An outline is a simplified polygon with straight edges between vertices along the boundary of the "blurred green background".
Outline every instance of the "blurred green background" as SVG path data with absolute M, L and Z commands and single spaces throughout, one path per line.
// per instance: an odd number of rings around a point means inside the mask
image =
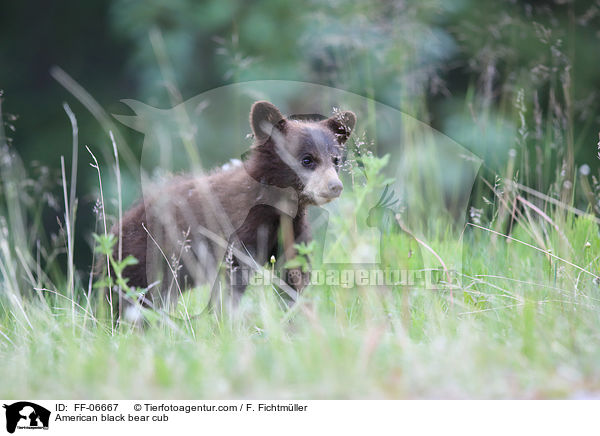
M 484 159 L 486 177 L 493 182 L 495 173 L 504 175 L 510 155 L 516 160 L 509 176 L 539 191 L 558 196 L 564 182 L 573 182 L 581 165 L 588 165 L 592 174 L 597 174 L 596 146 L 600 122 L 599 94 L 600 1 L 549 1 L 487 0 L 403 1 L 339 0 L 296 2 L 276 0 L 229 1 L 148 0 L 91 0 L 84 2 L 3 2 L 0 11 L 0 73 L 5 129 L 13 147 L 22 158 L 37 186 L 24 186 L 24 191 L 39 189 L 47 205 L 44 219 L 46 226 L 57 231 L 56 211 L 60 210 L 60 155 L 64 155 L 68 169 L 71 157 L 71 127 L 61 104 L 67 101 L 79 121 L 79 223 L 92 223 L 98 177 L 88 166 L 90 159 L 82 145 L 110 150 L 110 140 L 93 115 L 49 74 L 53 66 L 60 67 L 92 95 L 107 113 L 131 113 L 119 100 L 129 97 L 163 109 L 172 106 L 153 34 L 162 38 L 177 87 L 184 100 L 216 87 L 240 81 L 274 79 L 306 81 L 347 90 L 395 107 L 433 126 Z M 140 193 L 139 178 L 124 166 L 125 206 L 131 204 Z M 120 125 L 120 133 L 135 157 L 141 152 L 143 136 Z M 89 243 L 89 226 L 79 224 L 79 244 Z M 572 201 L 585 209 L 590 200 L 577 192 Z

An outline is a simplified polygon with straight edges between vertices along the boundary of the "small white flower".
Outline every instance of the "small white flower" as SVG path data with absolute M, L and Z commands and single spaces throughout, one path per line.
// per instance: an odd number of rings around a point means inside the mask
M 585 164 L 583 164 L 580 168 L 579 170 L 581 175 L 586 176 L 588 176 L 590 173 L 590 169 L 589 165 Z

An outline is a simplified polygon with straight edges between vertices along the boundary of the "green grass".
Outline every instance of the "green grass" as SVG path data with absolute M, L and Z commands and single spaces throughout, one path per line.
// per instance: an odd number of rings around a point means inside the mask
M 487 169 L 470 197 L 476 210 L 465 229 L 448 226 L 439 212 L 426 223 L 434 236 L 427 241 L 447 266 L 462 265 L 452 283 L 435 290 L 359 286 L 352 288 L 330 285 L 309 287 L 292 307 L 285 306 L 270 287 L 255 286 L 248 289 L 237 312 L 186 318 L 203 310 L 209 295 L 205 286 L 186 294 L 172 314 L 186 322 L 174 321 L 160 313 L 150 312 L 146 329 L 115 323 L 102 299 L 104 290 L 92 286 L 88 270 L 75 270 L 75 228 L 79 229 L 76 160 L 93 162 L 92 177 L 104 191 L 79 193 L 98 198 L 96 227 L 83 230 L 91 242 L 122 214 L 122 200 L 132 194 L 121 192 L 119 157 L 130 172 L 122 180 L 133 180 L 140 160 L 124 145 L 114 123 L 95 100 L 63 70 L 54 66 L 49 73 L 97 119 L 107 138 L 85 138 L 86 143 L 112 139 L 113 147 L 99 161 L 85 153 L 78 141 L 76 116 L 64 105 L 73 128 L 72 171 L 62 165 L 62 174 L 23 165 L 4 134 L 4 118 L 0 117 L 0 398 L 104 399 L 133 398 L 600 398 L 600 221 L 572 206 L 599 213 L 600 176 L 577 174 L 575 160 L 596 159 L 589 132 L 595 124 L 596 107 L 586 94 L 591 68 L 574 63 L 575 47 L 587 47 L 568 37 L 577 26 L 591 36 L 588 12 L 579 19 L 569 5 L 569 27 L 561 24 L 563 12 L 525 8 L 525 16 L 490 10 L 480 25 L 472 25 L 477 16 L 463 16 L 449 30 L 461 50 L 462 67 L 421 47 L 422 37 L 406 37 L 413 27 L 431 29 L 429 6 L 419 13 L 408 4 L 408 27 L 384 6 L 364 15 L 384 24 L 363 41 L 362 26 L 339 19 L 356 14 L 345 4 L 321 25 L 329 29 L 343 24 L 349 38 L 333 38 L 335 69 L 306 76 L 302 67 L 291 76 L 364 92 L 368 95 L 402 95 L 397 106 L 423 120 L 431 119 L 456 140 L 484 158 Z M 352 189 L 347 188 L 329 225 L 340 238 L 328 254 L 328 261 L 345 261 L 359 250 L 379 250 L 379 241 L 366 225 L 369 207 L 388 183 L 381 174 L 386 158 L 371 160 L 363 173 L 353 166 Z M 172 107 L 185 102 L 175 80 L 182 65 L 171 66 L 161 31 L 152 30 L 149 39 L 158 65 L 146 63 L 146 97 L 157 92 L 157 68 Z M 429 159 L 423 151 L 433 132 L 405 119 L 392 137 L 415 151 L 415 162 Z M 238 51 L 236 33 L 234 50 L 217 50 L 232 65 L 236 82 L 265 75 L 262 61 L 253 73 L 242 43 Z M 424 212 L 443 203 L 434 183 L 422 183 L 415 192 L 438 202 L 424 200 L 416 208 Z M 469 80 L 465 96 L 458 82 L 448 87 L 449 99 L 428 95 L 438 73 L 443 80 Z M 385 262 L 396 265 L 403 254 L 402 236 L 387 238 Z M 359 118 L 372 128 L 378 124 L 373 98 Z M 61 223 L 56 234 L 45 234 L 48 218 Z M 315 32 L 317 53 L 332 45 Z M 434 176 L 443 176 L 448 162 L 442 160 Z M 179 157 L 195 162 L 193 147 Z M 445 74 L 466 66 L 474 73 Z M 43 137 L 40 147 L 56 146 Z M 523 53 L 508 44 L 522 43 Z M 419 174 L 420 166 L 405 166 Z M 386 67 L 378 72 L 379 57 Z M 296 53 L 279 43 L 280 50 Z M 516 180 L 528 186 L 511 186 Z
M 158 323 L 143 331 L 124 327 L 111 334 L 109 322 L 92 322 L 78 309 L 73 324 L 69 302 L 49 308 L 27 300 L 23 313 L 6 314 L 1 322 L 2 331 L 0 371 L 3 375 L 0 396 L 6 398 L 223 398 L 240 397 L 331 398 L 562 398 L 600 390 L 598 314 L 600 291 L 588 278 L 580 278 L 577 291 L 566 270 L 562 278 L 548 280 L 546 258 L 500 240 L 492 252 L 483 236 L 470 245 L 482 259 L 480 274 L 502 276 L 467 282 L 464 293 L 455 293 L 453 306 L 449 304 L 447 293 L 414 290 L 409 297 L 409 315 L 405 319 L 402 295 L 388 291 L 333 289 L 310 289 L 289 313 L 280 308 L 274 293 L 257 289 L 249 291 L 238 314 L 232 318 L 203 317 L 193 323 L 195 337 L 188 331 Z M 575 227 L 573 237 L 588 231 L 590 226 Z M 599 244 L 595 231 L 593 244 Z
M 1 237 L 3 275 L 0 320 L 0 398 L 203 398 L 261 397 L 278 398 L 568 398 L 600 392 L 600 290 L 594 279 L 600 246 L 597 225 L 591 217 L 556 213 L 560 231 L 544 220 L 522 218 L 514 225 L 510 240 L 470 225 L 460 244 L 464 244 L 464 275 L 458 275 L 454 286 L 439 290 L 327 286 L 311 286 L 294 306 L 286 307 L 269 287 L 253 287 L 247 292 L 237 313 L 219 317 L 204 315 L 187 324 L 174 323 L 159 316 L 145 329 L 124 325 L 114 327 L 104 309 L 85 298 L 88 291 L 82 283 L 75 283 L 75 307 L 70 299 L 66 280 L 56 287 L 40 278 L 37 287 L 51 290 L 30 292 L 34 286 L 17 288 L 13 283 L 27 283 L 8 271 L 25 271 L 9 245 L 12 236 L 4 219 Z M 187 294 L 174 315 L 183 316 L 183 303 L 192 314 L 201 312 L 207 297 L 206 287 Z M 459 246 L 441 240 L 435 247 L 449 264 L 461 259 L 452 259 L 453 253 L 460 253 Z M 344 202 L 360 201 L 358 194 L 345 197 Z M 362 242 L 360 228 L 353 242 L 358 247 Z M 340 257 L 353 247 L 338 247 Z M 345 226 L 344 220 L 332 220 L 333 226 Z M 377 189 L 367 185 L 361 189 Z
M 286 306 L 269 286 L 249 288 L 236 312 L 185 319 L 202 311 L 209 295 L 206 286 L 186 294 L 172 314 L 188 322 L 175 322 L 159 313 L 152 314 L 147 328 L 115 324 L 105 304 L 100 303 L 103 293 L 88 282 L 89 271 L 76 271 L 72 262 L 77 205 L 74 193 L 77 174 L 73 171 L 68 187 L 63 167 L 59 218 L 62 230 L 54 236 L 42 232 L 43 196 L 54 187 L 31 179 L 20 160 L 4 147 L 0 165 L 0 398 L 397 398 L 554 398 L 599 397 L 600 391 L 600 289 L 598 283 L 600 243 L 597 218 L 572 209 L 568 196 L 549 188 L 558 201 L 504 183 L 516 177 L 515 161 L 510 161 L 504 175 L 486 183 L 495 190 L 459 240 L 448 236 L 463 232 L 435 218 L 428 224 L 433 236 L 427 242 L 446 265 L 462 265 L 453 283 L 436 290 L 359 286 L 352 288 L 330 285 L 309 287 L 294 306 Z M 364 172 L 353 166 L 352 186 L 339 201 L 339 216 L 332 216 L 329 224 L 341 242 L 334 244 L 328 260 L 340 262 L 366 247 L 378 250 L 378 241 L 368 229 L 368 198 L 376 200 L 388 181 L 381 173 L 387 158 L 366 158 Z M 103 234 L 106 227 L 102 204 L 121 204 L 120 188 L 116 199 L 101 197 L 96 227 L 85 232 Z M 386 262 L 393 264 L 404 254 L 400 243 L 394 253 L 396 237 L 390 237 L 386 249 Z M 111 166 L 101 167 L 92 154 L 96 179 L 113 177 Z M 586 178 L 573 189 L 584 189 L 594 200 Z M 484 189 L 473 193 L 476 200 L 491 192 Z M 76 150 L 76 120 L 72 117 Z M 0 148 L 5 143 L 0 126 Z

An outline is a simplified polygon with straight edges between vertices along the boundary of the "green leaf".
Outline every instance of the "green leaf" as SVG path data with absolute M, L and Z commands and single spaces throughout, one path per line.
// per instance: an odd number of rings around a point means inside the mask
M 103 235 L 99 235 L 94 233 L 93 236 L 97 244 L 98 244 L 96 248 L 99 252 L 105 255 L 112 255 L 113 248 L 117 241 L 117 237 L 113 234 Z

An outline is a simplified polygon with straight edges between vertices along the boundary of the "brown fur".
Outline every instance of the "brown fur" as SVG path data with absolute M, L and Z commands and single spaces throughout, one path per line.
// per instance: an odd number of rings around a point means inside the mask
M 293 242 L 309 241 L 306 208 L 312 204 L 322 204 L 338 196 L 342 188 L 337 175 L 337 166 L 332 163 L 341 153 L 341 149 L 355 124 L 355 115 L 348 111 L 325 120 L 313 120 L 309 117 L 283 117 L 275 106 L 267 102 L 256 102 L 250 111 L 250 122 L 256 141 L 243 165 L 201 177 L 188 176 L 176 178 L 166 185 L 156 189 L 156 194 L 131 209 L 122 218 L 122 256 L 132 255 L 140 262 L 123 270 L 129 286 L 146 288 L 155 281 L 160 282 L 157 290 L 147 295 L 147 302 L 169 301 L 187 286 L 208 282 L 218 283 L 217 274 L 222 258 L 230 266 L 228 286 L 238 298 L 248 284 L 241 271 L 248 266 L 248 258 L 239 254 L 248 254 L 259 267 L 265 264 L 272 255 L 277 256 L 278 234 L 281 226 L 291 229 Z M 297 290 L 301 290 L 303 283 L 290 283 Z M 314 162 L 307 166 L 306 156 L 311 156 Z M 294 254 L 287 245 L 286 250 L 287 258 Z M 118 226 L 114 226 L 113 233 L 118 234 Z

